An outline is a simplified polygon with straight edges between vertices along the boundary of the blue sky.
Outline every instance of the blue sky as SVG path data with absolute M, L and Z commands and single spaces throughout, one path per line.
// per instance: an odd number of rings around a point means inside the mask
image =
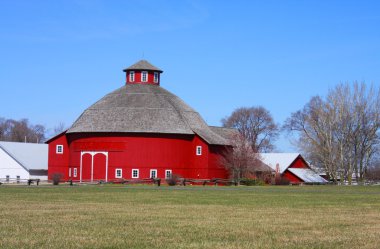
M 209 125 L 220 125 L 220 120 L 236 108 L 244 106 L 263 106 L 271 112 L 277 123 L 282 124 L 287 117 L 304 106 L 312 95 L 324 96 L 330 88 L 341 82 L 363 81 L 380 87 L 380 1 L 213 1 L 209 0 L 179 1 L 105 1 L 96 0 L 56 1 L 32 1 L 0 0 L 0 84 L 1 88 L 0 117 L 17 119 L 28 118 L 33 124 L 40 123 L 51 129 L 62 121 L 68 126 L 89 106 L 106 94 L 124 84 L 124 75 L 122 69 L 144 58 L 163 70 L 161 85 L 181 98 L 200 113 Z M 277 143 L 278 151 L 295 151 L 285 137 L 281 137 Z

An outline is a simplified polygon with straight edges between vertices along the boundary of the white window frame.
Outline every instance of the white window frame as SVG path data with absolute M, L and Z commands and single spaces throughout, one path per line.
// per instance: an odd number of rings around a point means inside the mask
M 198 156 L 202 155 L 202 146 L 196 146 L 196 155 Z
M 153 79 L 154 83 L 158 83 L 159 75 L 159 73 L 158 72 L 154 72 L 154 81 Z
M 150 178 L 157 178 L 157 169 L 151 169 L 150 172 Z M 155 177 L 152 176 L 152 172 L 155 172 Z
M 18 176 L 20 175 L 16 176 L 16 182 L 19 183 L 20 183 L 20 176 Z
M 77 177 L 77 168 L 73 168 L 73 177 Z
M 68 176 L 71 177 L 72 173 L 72 168 L 69 168 Z
M 137 179 L 135 178 L 139 178 L 139 169 L 132 169 L 132 176 L 131 174 L 132 178 Z M 138 172 L 137 173 L 137 176 L 134 176 L 134 171 Z
M 172 170 L 165 170 L 165 179 L 168 179 L 172 177 Z M 168 173 L 170 173 L 170 175 L 168 178 Z
M 130 71 L 129 74 L 129 80 L 130 82 L 134 82 L 135 80 L 135 71 Z
M 63 145 L 56 145 L 56 154 L 63 154 Z
M 122 173 L 122 169 L 120 168 L 116 168 L 115 171 L 115 178 L 119 178 L 118 179 L 122 178 L 123 174 Z M 120 176 L 118 176 L 118 172 L 120 172 Z
M 148 72 L 146 71 L 142 71 L 141 74 L 141 82 L 147 82 L 148 80 Z M 144 74 L 146 76 L 144 81 Z

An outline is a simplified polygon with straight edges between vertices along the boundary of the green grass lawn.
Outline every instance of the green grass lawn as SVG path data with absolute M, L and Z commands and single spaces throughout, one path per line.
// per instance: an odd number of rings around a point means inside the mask
M 190 187 L 120 186 L 0 186 L 0 248 L 7 248 L 235 248 L 380 248 L 380 186 L 361 187 L 357 186 L 304 186 L 222 187 Z

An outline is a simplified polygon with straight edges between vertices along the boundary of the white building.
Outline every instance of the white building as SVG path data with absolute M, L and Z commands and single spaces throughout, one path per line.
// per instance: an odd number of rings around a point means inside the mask
M 29 179 L 36 179 L 47 180 L 48 158 L 48 145 L 46 144 L 27 143 L 11 142 L 0 142 L 0 182 L 15 182 L 24 180 Z

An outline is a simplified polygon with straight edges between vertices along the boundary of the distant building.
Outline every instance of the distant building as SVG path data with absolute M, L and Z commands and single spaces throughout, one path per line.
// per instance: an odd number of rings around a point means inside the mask
M 327 181 L 313 170 L 311 169 L 309 165 L 303 157 L 298 153 L 260 153 L 260 160 L 266 165 L 272 169 L 273 173 L 278 174 L 287 179 L 292 183 L 296 184 L 301 183 L 327 183 Z
M 223 137 L 227 129 L 215 127 L 209 127 L 198 113 L 178 97 L 160 86 L 161 75 L 163 71 L 143 59 L 135 64 L 123 70 L 126 74 L 126 84 L 118 89 L 108 94 L 86 109 L 68 130 L 48 140 L 49 150 L 48 168 L 49 178 L 56 173 L 62 174 L 64 180 L 71 179 L 79 181 L 110 181 L 120 179 L 168 178 L 175 174 L 187 178 L 209 179 L 214 178 L 228 178 L 228 173 L 220 163 L 219 157 L 226 146 L 230 146 L 229 141 Z
M 48 146 L 45 144 L 28 143 L 10 142 L 0 142 L 0 182 L 14 182 L 27 179 L 38 178 L 42 180 L 47 180 L 48 160 Z

